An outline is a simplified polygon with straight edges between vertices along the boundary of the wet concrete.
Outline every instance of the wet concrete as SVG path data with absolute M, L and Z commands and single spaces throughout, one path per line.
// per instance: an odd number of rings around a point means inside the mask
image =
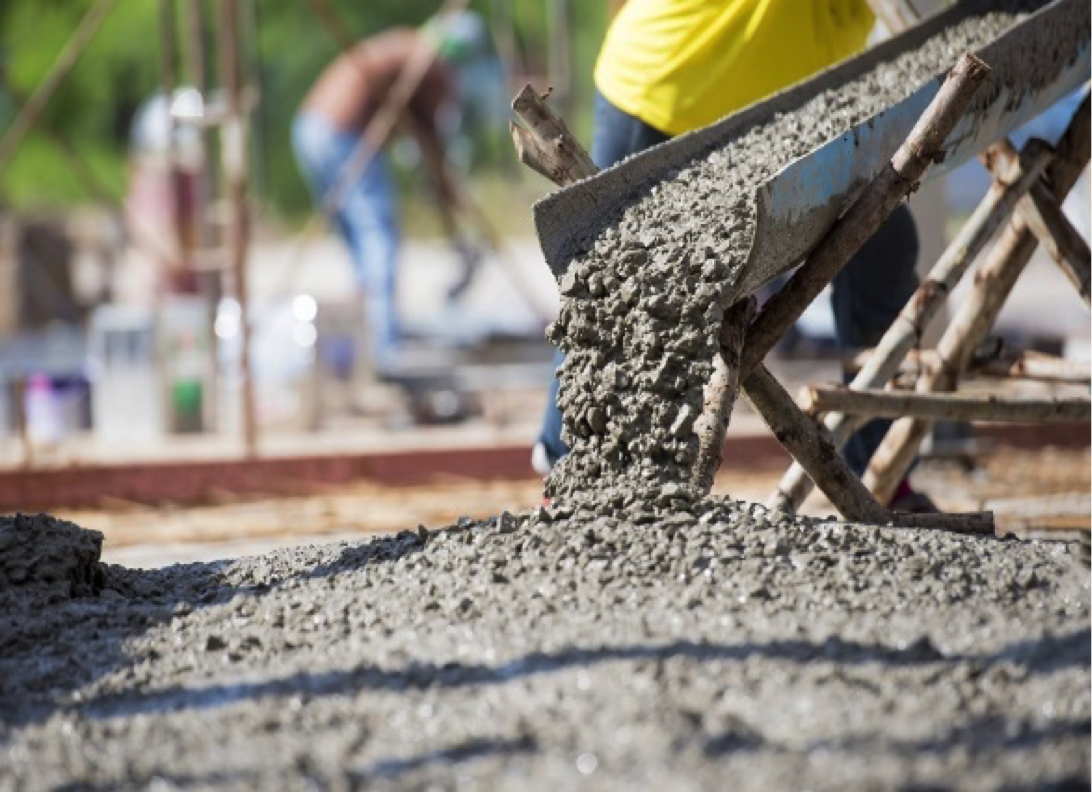
M 48 608 L 5 612 L 0 629 L 0 785 L 4 789 L 232 788 L 511 788 L 678 789 L 801 788 L 1087 789 L 1089 782 L 1089 572 L 1066 544 L 978 538 L 785 518 L 744 503 L 707 499 L 684 512 L 643 507 L 625 519 L 560 509 L 390 536 L 366 543 L 303 547 L 255 558 L 140 572 L 104 565 L 101 594 L 61 599 Z
M 554 337 L 570 354 L 562 382 L 572 454 L 551 481 L 553 507 L 432 530 L 423 527 L 366 543 L 300 547 L 253 558 L 144 571 L 61 559 L 18 573 L 27 534 L 2 535 L 0 642 L 0 788 L 728 789 L 797 788 L 1087 789 L 1090 782 L 1090 606 L 1088 569 L 1069 546 L 791 518 L 727 499 L 695 499 L 682 484 L 695 451 L 692 430 L 727 284 L 737 273 L 742 235 L 754 220 L 742 187 L 800 147 L 814 145 L 881 99 L 867 83 L 855 95 L 818 97 L 807 114 L 756 130 L 742 148 L 715 153 L 636 203 L 570 267 Z M 887 92 L 914 78 L 914 59 L 935 66 L 1012 18 L 991 15 L 892 67 Z M 64 526 L 65 547 L 79 558 L 97 539 Z
M 1007 10 L 974 13 L 925 40 L 919 48 L 899 53 L 845 85 L 822 92 L 792 111 L 761 119 L 735 139 L 694 159 L 663 179 L 636 190 L 564 266 L 559 281 L 563 300 L 558 319 L 547 332 L 551 341 L 566 351 L 559 402 L 565 417 L 563 437 L 572 450 L 551 475 L 548 492 L 555 497 L 604 501 L 683 501 L 694 496 L 687 485 L 699 446 L 693 427 L 702 409 L 720 322 L 748 256 L 756 227 L 755 189 L 785 165 L 905 97 L 954 63 L 961 53 L 983 47 L 1041 3 L 996 3 Z
M 43 606 L 72 597 L 97 594 L 103 582 L 99 564 L 103 538 L 101 532 L 85 530 L 69 522 L 46 515 L 18 515 L 0 517 L 0 605 L 6 613 Z

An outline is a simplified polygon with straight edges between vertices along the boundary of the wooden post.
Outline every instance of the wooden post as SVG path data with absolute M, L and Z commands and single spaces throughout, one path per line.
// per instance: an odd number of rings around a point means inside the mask
M 818 295 L 904 199 L 914 190 L 930 166 L 943 156 L 943 143 L 970 103 L 971 98 L 991 69 L 973 54 L 966 53 L 959 59 L 934 99 L 890 162 L 837 222 L 784 287 L 767 302 L 750 329 L 744 351 L 742 370 L 746 373 L 762 360 Z
M 1034 146 L 1006 166 L 963 227 L 881 339 L 874 353 L 853 380 L 851 388 L 880 388 L 893 377 L 905 356 L 918 344 L 928 325 L 946 303 L 946 299 L 997 231 L 1009 218 L 1021 198 L 1039 179 L 1051 158 L 1050 152 Z M 791 513 L 796 511 L 811 491 L 811 483 L 801 465 L 797 462 L 792 464 L 767 502 L 771 508 Z M 864 418 L 830 414 L 823 420 L 839 449 L 855 430 L 864 423 Z
M 791 397 L 763 365 L 759 364 L 747 379 L 745 392 L 748 399 L 767 424 L 779 442 L 795 459 L 800 461 L 822 491 L 844 517 L 850 520 L 878 524 L 884 524 L 891 520 L 891 514 L 868 491 L 848 467 L 824 430 L 796 406 Z
M 965 370 L 979 344 L 992 327 L 1005 301 L 1037 246 L 1037 240 L 1022 215 L 1015 215 L 1006 226 L 976 276 L 974 287 L 938 344 L 939 367 L 927 371 L 919 380 L 917 389 L 922 392 L 953 390 L 959 375 Z M 905 475 L 930 424 L 921 420 L 901 419 L 892 426 L 866 471 L 865 484 L 882 500 L 891 496 L 897 484 Z M 1056 148 L 1056 154 L 1046 172 L 1054 202 L 1063 200 L 1089 161 L 1091 120 L 1087 95 Z
M 526 85 L 511 102 L 512 109 L 526 125 L 526 129 L 510 121 L 509 128 L 520 161 L 556 184 L 563 187 L 592 175 L 599 171 L 588 154 L 570 132 L 562 119 L 555 115 L 530 85 Z
M 739 393 L 739 369 L 740 357 L 747 327 L 757 307 L 757 299 L 752 295 L 736 303 L 725 312 L 719 335 L 720 349 L 718 355 L 714 356 L 714 370 L 707 388 L 706 402 L 698 428 L 699 452 L 692 479 L 692 486 L 703 495 L 709 494 L 722 458 L 724 440 L 734 404 Z
M 1086 397 L 1068 398 L 1033 398 L 1017 396 L 924 393 L 870 389 L 859 390 L 842 387 L 823 388 L 812 386 L 804 390 L 801 408 L 810 414 L 833 411 L 872 418 L 900 418 L 906 416 L 931 420 L 1064 423 L 1090 420 L 1090 400 Z
M 224 179 L 230 204 L 229 240 L 234 291 L 240 307 L 240 334 L 241 354 L 239 368 L 241 391 L 244 455 L 249 459 L 258 455 L 258 435 L 253 378 L 250 354 L 252 333 L 247 272 L 247 253 L 249 233 L 246 127 L 243 108 L 241 71 L 238 54 L 238 17 L 236 0 L 219 0 L 220 22 L 219 41 L 221 80 L 225 87 L 227 108 L 221 131 L 221 153 Z

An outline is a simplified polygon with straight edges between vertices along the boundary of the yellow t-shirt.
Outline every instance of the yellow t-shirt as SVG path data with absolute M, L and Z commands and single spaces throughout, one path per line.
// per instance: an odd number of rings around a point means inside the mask
M 709 124 L 862 49 L 875 19 L 865 0 L 627 0 L 610 27 L 596 65 L 595 82 L 601 93 L 615 106 L 667 134 L 676 135 Z

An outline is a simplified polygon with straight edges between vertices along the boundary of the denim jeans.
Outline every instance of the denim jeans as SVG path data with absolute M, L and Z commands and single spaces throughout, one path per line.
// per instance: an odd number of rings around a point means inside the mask
M 400 332 L 396 309 L 396 273 L 400 241 L 397 214 L 397 196 L 384 153 L 378 150 L 346 193 L 333 218 L 339 233 L 350 249 L 357 286 L 363 294 L 365 313 L 374 365 L 382 369 L 390 366 L 400 340 Z M 312 113 L 303 112 L 294 119 L 292 130 L 292 142 L 296 158 L 315 202 L 319 204 L 338 181 L 359 140 L 358 133 L 337 128 L 324 118 Z
M 832 286 L 832 306 L 835 322 L 836 339 L 840 349 L 854 349 L 875 346 L 919 285 L 914 269 L 918 254 L 918 240 L 914 220 L 906 206 L 900 206 L 834 279 Z M 595 108 L 592 159 L 599 168 L 609 167 L 630 155 L 668 139 L 666 135 L 615 107 L 597 92 Z M 891 422 L 886 420 L 875 420 L 865 425 L 850 438 L 842 454 L 851 469 L 859 475 L 863 473 L 872 454 L 879 445 Z M 561 437 L 562 416 L 557 404 L 559 382 L 555 373 L 550 385 L 543 425 L 539 438 L 552 463 L 569 452 Z M 558 350 L 554 357 L 555 370 L 565 360 Z

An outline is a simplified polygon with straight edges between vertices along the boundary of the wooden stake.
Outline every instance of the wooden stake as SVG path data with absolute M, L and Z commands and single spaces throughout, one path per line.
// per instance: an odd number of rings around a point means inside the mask
M 881 339 L 874 354 L 854 378 L 851 387 L 857 389 L 882 387 L 894 376 L 906 355 L 919 344 L 927 326 L 945 304 L 948 296 L 997 231 L 1011 215 L 1021 198 L 1040 178 L 1051 158 L 1051 152 L 1033 148 L 1009 163 L 952 242 Z M 788 470 L 767 502 L 769 507 L 794 514 L 813 488 L 803 467 L 797 461 Z M 823 421 L 839 449 L 855 430 L 865 422 L 864 418 L 830 414 Z
M 759 364 L 756 370 L 748 377 L 744 387 L 747 398 L 762 417 L 783 447 L 797 460 L 801 462 L 818 486 L 844 517 L 853 521 L 881 524 L 890 521 L 891 515 L 868 491 L 848 467 L 826 433 L 796 406 L 791 397 L 763 365 Z
M 966 110 L 974 93 L 989 74 L 990 68 L 973 54 L 965 53 L 956 63 L 934 99 L 890 162 L 835 224 L 787 284 L 768 301 L 749 330 L 744 352 L 742 370 L 747 373 L 762 360 L 847 262 L 879 228 L 892 212 L 918 185 L 930 166 L 943 158 L 943 143 Z
M 541 98 L 528 83 L 514 98 L 511 105 L 514 112 L 526 124 L 527 129 L 511 122 L 509 127 L 520 161 L 561 187 L 595 174 L 598 170 L 588 154 L 570 132 L 563 120 L 552 112 Z
M 1008 223 L 976 277 L 974 287 L 938 344 L 937 351 L 940 365 L 919 379 L 917 390 L 924 392 L 953 390 L 960 373 L 966 370 L 979 344 L 993 326 L 1002 306 L 1037 246 L 1037 239 L 1028 227 L 1022 215 L 1015 215 Z M 897 484 L 905 475 L 930 424 L 922 420 L 900 419 L 891 428 L 873 458 L 865 475 L 865 484 L 882 500 L 890 498 Z M 1064 199 L 1089 161 L 1092 124 L 1089 99 L 1087 95 L 1057 146 L 1055 156 L 1047 170 L 1047 182 L 1051 187 L 1053 200 L 1057 202 Z
M 739 394 L 739 365 L 746 329 L 757 307 L 757 299 L 752 295 L 731 306 L 725 313 L 720 330 L 720 354 L 714 357 L 714 370 L 707 388 L 706 404 L 697 433 L 699 442 L 699 452 L 691 484 L 704 495 L 709 493 L 722 458 L 724 440 L 734 404 Z
M 247 265 L 250 225 L 248 202 L 248 163 L 246 121 L 242 98 L 243 80 L 239 56 L 237 0 L 221 0 L 219 42 L 221 79 L 224 84 L 227 103 L 227 113 L 221 129 L 221 155 L 224 180 L 230 208 L 229 240 L 232 277 L 235 295 L 240 307 L 240 348 L 239 373 L 241 380 L 241 406 L 244 456 L 250 459 L 258 456 L 259 432 L 251 355 L 252 329 Z

